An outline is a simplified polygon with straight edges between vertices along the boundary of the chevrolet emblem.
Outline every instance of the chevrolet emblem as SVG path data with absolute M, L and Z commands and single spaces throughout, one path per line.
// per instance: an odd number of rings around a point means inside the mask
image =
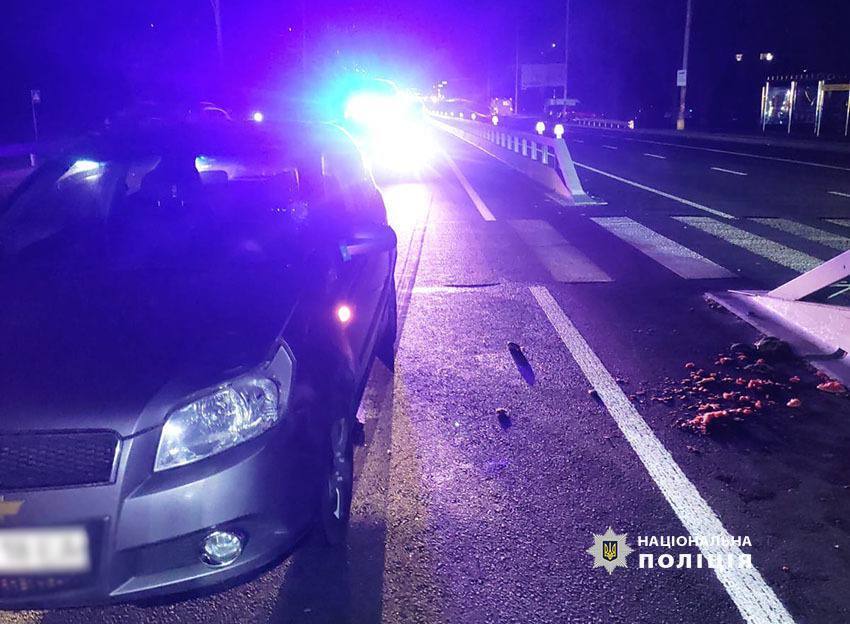
M 12 500 L 8 501 L 2 496 L 0 496 L 0 524 L 4 521 L 7 516 L 14 516 L 18 514 L 20 509 L 23 504 L 23 500 Z

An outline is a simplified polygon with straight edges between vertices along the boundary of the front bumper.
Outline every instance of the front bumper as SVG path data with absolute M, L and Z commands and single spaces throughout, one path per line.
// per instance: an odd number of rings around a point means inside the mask
M 207 587 L 250 574 L 270 563 L 293 546 L 314 522 L 322 471 L 309 444 L 297 441 L 290 424 L 285 422 L 260 437 L 207 460 L 159 473 L 150 471 L 161 429 L 150 430 L 122 442 L 116 480 L 110 485 L 10 493 L 5 498 L 23 501 L 20 512 L 0 528 L 86 526 L 90 541 L 91 567 L 89 574 L 69 576 L 0 577 L 0 609 L 45 608 L 140 600 Z M 236 530 L 246 538 L 243 553 L 233 564 L 217 569 L 200 561 L 201 540 L 213 529 Z

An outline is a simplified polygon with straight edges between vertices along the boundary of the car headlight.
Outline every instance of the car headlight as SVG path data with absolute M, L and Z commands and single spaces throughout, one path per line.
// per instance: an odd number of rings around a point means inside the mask
M 160 438 L 154 469 L 158 471 L 185 465 L 216 454 L 258 436 L 269 429 L 280 419 L 285 399 L 278 384 L 270 378 L 260 375 L 249 375 L 224 384 L 205 395 L 171 412 L 165 421 Z

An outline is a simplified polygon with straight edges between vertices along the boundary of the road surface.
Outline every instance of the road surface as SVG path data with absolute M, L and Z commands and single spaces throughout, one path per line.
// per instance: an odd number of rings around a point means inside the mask
M 376 365 L 359 416 L 365 422 L 366 444 L 357 450 L 355 499 L 349 544 L 343 551 L 328 551 L 310 540 L 278 565 L 248 582 L 214 594 L 161 604 L 0 614 L 1 623 L 183 622 L 386 623 L 582 622 L 837 622 L 850 620 L 850 595 L 845 591 L 850 567 L 850 401 L 814 390 L 815 377 L 798 362 L 782 363 L 784 374 L 800 376 L 798 409 L 777 405 L 725 423 L 704 435 L 678 425 L 691 416 L 686 389 L 725 364 L 715 364 L 733 343 L 752 343 L 758 336 L 747 324 L 705 302 L 705 292 L 775 286 L 850 247 L 850 157 L 736 144 L 637 140 L 622 134 L 574 130 L 567 139 L 586 190 L 607 204 L 580 208 L 563 206 L 528 180 L 462 140 L 440 134 L 444 154 L 420 177 L 383 179 L 382 187 L 401 246 L 397 277 L 402 325 L 395 373 Z M 750 554 L 752 569 L 696 567 L 697 554 L 716 552 L 690 544 L 666 548 L 664 539 L 737 537 L 745 545 L 723 545 L 723 554 Z M 635 551 L 609 575 L 586 551 L 609 526 Z M 641 554 L 653 554 L 655 566 L 639 567 Z M 744 375 L 734 359 L 729 379 Z M 523 356 L 510 353 L 508 342 L 517 343 Z

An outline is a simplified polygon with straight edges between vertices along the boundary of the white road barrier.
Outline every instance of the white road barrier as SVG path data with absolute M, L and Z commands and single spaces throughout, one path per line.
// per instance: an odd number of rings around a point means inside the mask
M 602 203 L 589 196 L 584 190 L 576 172 L 569 150 L 564 140 L 499 127 L 465 119 L 449 118 L 438 119 L 434 117 L 433 122 L 437 127 L 478 147 L 564 198 L 571 205 L 594 205 Z

